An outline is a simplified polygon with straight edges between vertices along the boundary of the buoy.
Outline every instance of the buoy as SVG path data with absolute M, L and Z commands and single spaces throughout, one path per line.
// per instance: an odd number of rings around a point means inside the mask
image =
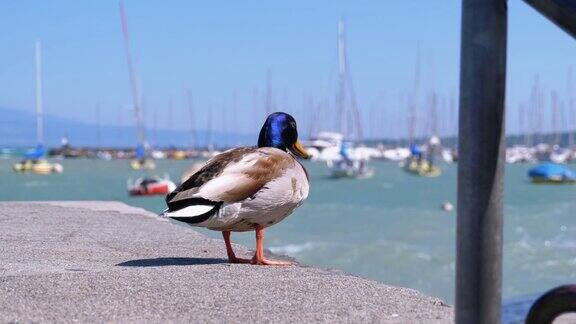
M 453 211 L 454 207 L 453 204 L 447 201 L 443 203 L 441 207 L 443 211 L 449 212 Z

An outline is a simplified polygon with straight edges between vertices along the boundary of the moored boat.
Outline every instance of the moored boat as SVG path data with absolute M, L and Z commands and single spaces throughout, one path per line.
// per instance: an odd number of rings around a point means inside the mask
M 552 163 L 543 163 L 529 170 L 528 175 L 531 179 L 533 183 L 539 183 L 562 184 L 576 184 L 576 172 L 567 167 L 568 166 Z
M 41 44 L 39 40 L 36 43 L 36 124 L 37 146 L 25 153 L 23 160 L 14 164 L 13 167 L 13 171 L 20 173 L 31 172 L 42 175 L 54 173 L 61 173 L 63 170 L 63 165 L 56 163 L 50 163 L 45 159 L 46 151 L 43 145 L 44 139 L 43 104 L 42 93 Z
M 430 151 L 425 158 L 424 153 L 426 152 L 418 146 L 412 144 L 411 150 L 411 154 L 410 158 L 406 161 L 403 167 L 406 172 L 412 174 L 425 177 L 436 177 L 442 174 L 441 169 L 433 164 L 432 156 L 434 156 Z
M 374 169 L 370 168 L 365 165 L 364 161 L 356 161 L 350 164 L 345 163 L 345 161 L 339 161 L 330 167 L 331 173 L 331 178 L 348 178 L 365 179 L 373 177 L 375 173 Z
M 33 149 L 25 154 L 23 160 L 14 164 L 13 169 L 15 172 L 22 173 L 30 172 L 43 175 L 47 174 L 56 173 L 61 173 L 63 169 L 62 165 L 58 163 L 51 163 L 47 161 L 44 157 L 45 151 L 42 145 L 38 145 L 35 149 Z
M 374 170 L 368 166 L 370 156 L 362 153 L 365 152 L 359 148 L 353 148 L 347 143 L 343 143 L 338 155 L 337 158 L 326 161 L 330 170 L 332 178 L 355 178 L 360 179 L 371 178 L 375 174 Z
M 32 172 L 37 174 L 41 174 L 62 173 L 63 169 L 62 165 L 58 163 L 51 163 L 46 160 L 42 159 L 40 160 L 24 160 L 13 165 L 13 170 L 16 172 L 22 172 L 20 173 L 28 172 Z
M 152 170 L 156 168 L 155 162 L 151 159 L 148 158 L 144 159 L 135 159 L 130 161 L 130 165 L 132 169 L 137 170 Z
M 426 160 L 421 160 L 419 161 L 415 159 L 412 159 L 405 164 L 404 169 L 406 172 L 417 175 L 425 177 L 436 177 L 441 175 L 441 169 L 438 167 L 430 163 Z
M 127 186 L 128 191 L 131 196 L 145 196 L 162 195 L 166 195 L 173 191 L 177 187 L 168 177 L 162 178 L 155 176 L 151 177 L 143 177 L 136 179 L 133 183 L 130 179 Z
M 130 163 L 131 168 L 135 170 L 152 170 L 156 168 L 156 165 L 153 159 L 149 158 L 146 154 L 146 150 L 144 146 L 139 144 L 136 148 L 135 153 L 135 159 L 131 160 Z

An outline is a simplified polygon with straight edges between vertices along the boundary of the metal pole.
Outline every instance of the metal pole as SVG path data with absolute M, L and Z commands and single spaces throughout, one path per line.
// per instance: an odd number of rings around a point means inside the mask
M 463 0 L 462 5 L 459 139 L 460 158 L 458 172 L 457 266 L 456 273 L 456 299 L 455 315 L 456 323 L 499 323 L 501 318 L 502 248 L 502 226 L 504 146 L 504 108 L 506 69 L 507 7 L 506 0 Z

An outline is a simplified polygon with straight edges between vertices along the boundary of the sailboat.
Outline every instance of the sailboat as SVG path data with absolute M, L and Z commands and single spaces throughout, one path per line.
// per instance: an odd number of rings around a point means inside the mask
M 23 160 L 13 165 L 13 170 L 16 172 L 32 172 L 38 174 L 60 173 L 64 170 L 61 164 L 48 162 L 45 158 L 46 152 L 43 143 L 43 115 L 42 80 L 42 67 L 41 42 L 38 40 L 35 47 L 36 53 L 35 60 L 36 58 L 36 122 L 37 144 L 36 148 L 32 149 L 25 153 Z
M 127 22 L 123 1 L 119 2 L 124 44 L 125 44 L 126 56 L 134 104 L 133 103 L 134 108 L 137 130 L 138 143 L 135 152 L 135 158 L 131 160 L 130 165 L 134 170 L 153 170 L 156 166 L 153 160 L 148 157 L 146 153 L 144 129 L 142 111 L 142 103 L 135 71 L 132 59 Z
M 554 135 L 553 145 L 552 145 L 549 158 L 551 162 L 559 164 L 566 163 L 570 160 L 571 151 L 569 148 L 565 148 L 561 147 L 561 128 L 559 124 L 560 120 L 566 120 L 563 115 L 562 110 L 563 107 L 558 105 L 557 94 L 553 91 L 551 95 L 553 113 L 552 114 L 552 127 Z
M 119 5 L 125 47 L 134 104 L 135 117 L 137 126 L 138 142 L 135 152 L 135 158 L 130 162 L 130 166 L 136 170 L 150 170 L 155 169 L 155 162 L 146 155 L 146 143 L 143 125 L 142 110 L 142 101 L 139 92 L 138 86 L 131 55 L 127 22 L 123 1 L 120 0 Z M 127 191 L 132 196 L 141 196 L 166 195 L 175 189 L 176 185 L 166 176 L 163 178 L 156 176 L 145 175 L 133 181 L 130 178 L 127 182 Z
M 435 155 L 440 147 L 440 139 L 435 135 L 431 136 L 427 144 L 420 146 L 415 144 L 415 131 L 416 115 L 418 103 L 418 95 L 420 75 L 420 47 L 418 47 L 415 71 L 415 83 L 414 98 L 411 104 L 410 131 L 410 155 L 407 160 L 401 165 L 406 173 L 424 177 L 436 177 L 441 175 L 441 169 L 433 163 Z M 437 134 L 437 129 L 436 100 L 436 95 L 433 91 L 431 95 L 432 123 L 432 134 Z
M 146 156 L 146 149 L 143 144 L 138 144 L 135 150 L 135 157 L 130 161 L 130 165 L 132 169 L 137 170 L 151 170 L 155 169 L 156 166 L 154 160 Z
M 437 136 L 432 136 L 427 146 L 423 148 L 422 146 L 412 145 L 410 149 L 411 154 L 408 160 L 404 165 L 404 170 L 409 173 L 412 174 L 425 177 L 436 177 L 441 175 L 441 169 L 437 166 L 433 164 L 434 148 L 439 146 L 439 140 Z
M 337 100 L 337 104 L 339 112 L 339 126 L 343 139 L 351 137 L 354 129 L 356 140 L 361 142 L 362 138 L 362 131 L 360 117 L 351 77 L 348 70 L 349 70 L 347 54 L 345 28 L 344 21 L 341 19 L 338 24 L 338 41 L 339 79 Z M 368 166 L 370 155 L 364 154 L 362 148 L 353 146 L 352 142 L 341 140 L 333 151 L 338 152 L 333 158 L 327 159 L 327 164 L 333 178 L 371 178 L 374 174 L 374 170 Z M 352 120 L 354 120 L 354 127 L 352 127 Z M 349 99 L 349 104 L 346 99 Z

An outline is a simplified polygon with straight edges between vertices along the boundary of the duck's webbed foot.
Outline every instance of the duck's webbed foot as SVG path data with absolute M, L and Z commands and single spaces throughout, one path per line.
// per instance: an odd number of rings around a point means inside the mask
M 270 260 L 263 257 L 261 258 L 257 258 L 256 254 L 250 261 L 251 264 L 257 265 L 261 265 L 280 266 L 290 266 L 294 264 L 288 261 Z
M 247 264 L 252 262 L 252 260 L 251 259 L 239 258 L 235 256 L 230 257 L 229 255 L 228 260 L 229 263 L 242 264 Z
M 230 231 L 223 231 L 222 233 L 226 246 L 226 250 L 228 258 L 228 262 L 231 263 L 239 264 L 244 263 L 251 263 L 251 259 L 247 259 L 241 258 L 236 257 L 231 245 L 230 236 Z
M 264 256 L 263 249 L 264 231 L 264 227 L 259 224 L 256 228 L 256 252 L 254 256 L 251 261 L 251 264 L 258 265 L 284 266 L 289 266 L 294 264 L 287 261 L 279 261 L 266 259 Z

